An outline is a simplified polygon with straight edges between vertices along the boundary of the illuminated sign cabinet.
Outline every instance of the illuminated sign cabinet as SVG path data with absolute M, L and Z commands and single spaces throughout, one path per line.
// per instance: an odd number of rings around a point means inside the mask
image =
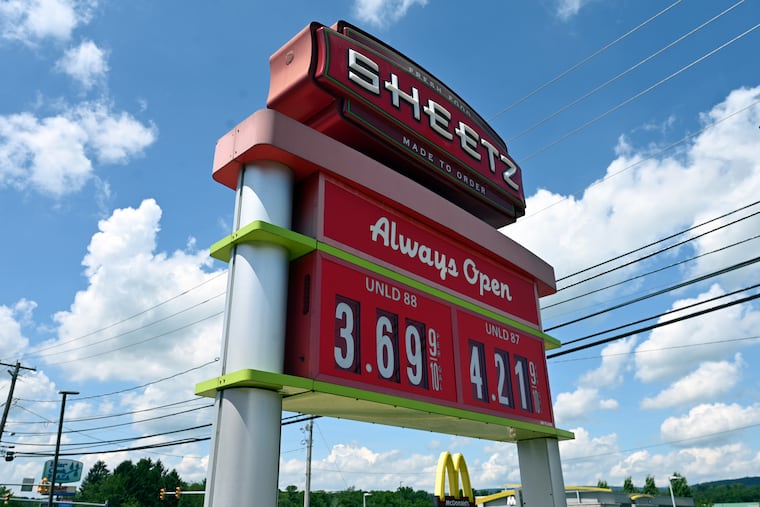
M 267 105 L 330 136 L 347 143 L 411 177 L 472 212 L 492 225 L 501 226 L 524 214 L 525 203 L 520 169 L 508 153 L 506 144 L 466 102 L 421 67 L 370 35 L 344 22 L 338 22 L 332 29 L 314 22 L 271 57 L 271 85 Z
M 393 280 L 318 252 L 298 261 L 292 273 L 292 294 L 305 294 L 297 289 L 312 284 L 320 289 L 295 300 L 290 319 L 292 338 L 288 343 L 286 371 L 298 376 L 356 387 L 422 401 L 552 425 L 553 421 L 545 365 L 543 340 L 507 324 L 479 315 Z
M 267 110 L 257 112 L 220 140 L 215 153 L 213 178 L 234 189 L 243 165 L 263 160 L 280 162 L 292 169 L 296 183 L 292 231 L 254 222 L 213 246 L 211 255 L 227 261 L 236 242 L 265 241 L 283 245 L 291 253 L 284 374 L 242 370 L 198 385 L 197 392 L 207 395 L 232 386 L 257 386 L 280 390 L 285 410 L 361 420 L 504 441 L 516 441 L 544 436 L 572 439 L 572 434 L 555 428 L 544 350 L 560 343 L 542 332 L 537 298 L 555 292 L 554 269 L 495 229 L 524 215 L 523 175 L 499 136 L 467 103 L 421 67 L 373 37 L 342 21 L 331 28 L 313 22 L 270 58 L 271 79 Z

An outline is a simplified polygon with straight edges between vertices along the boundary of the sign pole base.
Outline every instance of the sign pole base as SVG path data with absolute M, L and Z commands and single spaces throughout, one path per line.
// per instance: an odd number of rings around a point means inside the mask
M 558 443 L 558 439 L 550 438 L 540 438 L 517 442 L 522 490 L 523 506 L 528 507 L 567 507 L 564 482 L 562 473 Z

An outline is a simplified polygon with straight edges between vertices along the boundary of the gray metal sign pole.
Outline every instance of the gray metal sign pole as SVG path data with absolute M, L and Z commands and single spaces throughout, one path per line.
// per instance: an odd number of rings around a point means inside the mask
M 537 438 L 517 442 L 522 492 L 522 499 L 524 507 L 567 507 L 564 482 L 561 465 L 558 440 L 553 438 Z
M 259 388 L 238 387 L 219 391 L 216 396 L 216 416 L 212 438 L 205 506 L 255 505 L 277 507 L 282 400 L 277 392 Z M 235 246 L 229 265 L 227 302 L 222 349 L 222 375 L 245 369 L 253 369 L 277 373 L 283 373 L 287 295 L 288 253 L 283 247 L 266 243 L 242 243 Z M 240 174 L 236 198 L 234 231 L 256 220 L 261 220 L 287 229 L 291 227 L 293 176 L 289 167 L 275 162 L 258 162 L 244 167 Z

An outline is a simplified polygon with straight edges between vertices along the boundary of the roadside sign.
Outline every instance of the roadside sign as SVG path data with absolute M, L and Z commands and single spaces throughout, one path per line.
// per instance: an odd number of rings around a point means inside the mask
M 66 459 L 59 459 L 57 464 L 56 479 L 56 483 L 67 483 L 76 482 L 81 479 L 83 463 L 79 461 Z M 49 481 L 52 478 L 53 460 L 49 460 L 45 462 L 43 470 L 42 477 L 46 477 Z
M 33 491 L 34 482 L 34 478 L 23 478 L 22 481 L 22 485 L 20 491 L 23 492 L 29 492 Z

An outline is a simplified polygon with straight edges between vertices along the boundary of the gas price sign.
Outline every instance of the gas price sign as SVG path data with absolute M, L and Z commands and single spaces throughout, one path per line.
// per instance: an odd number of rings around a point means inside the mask
M 291 274 L 291 295 L 286 365 L 286 373 L 351 387 L 495 415 L 511 417 L 549 425 L 553 424 L 543 352 L 543 340 L 495 321 L 484 318 L 396 281 L 317 251 L 297 262 Z M 311 286 L 319 288 L 319 294 L 311 294 Z
M 454 403 L 457 397 L 451 312 L 444 303 L 388 279 L 320 254 L 312 254 L 299 268 L 304 271 L 298 279 L 321 277 L 319 308 L 311 308 L 308 315 L 301 312 L 287 346 L 289 359 L 294 354 L 305 357 L 303 361 L 289 361 L 296 369 L 287 373 L 363 388 L 437 402 L 444 400 Z M 311 329 L 319 335 L 310 341 L 306 328 Z
M 462 377 L 464 403 L 470 406 L 481 407 L 485 410 L 527 416 L 546 424 L 553 424 L 547 371 L 545 365 L 543 341 L 513 327 L 464 311 L 456 310 L 457 338 L 460 359 L 466 368 Z

